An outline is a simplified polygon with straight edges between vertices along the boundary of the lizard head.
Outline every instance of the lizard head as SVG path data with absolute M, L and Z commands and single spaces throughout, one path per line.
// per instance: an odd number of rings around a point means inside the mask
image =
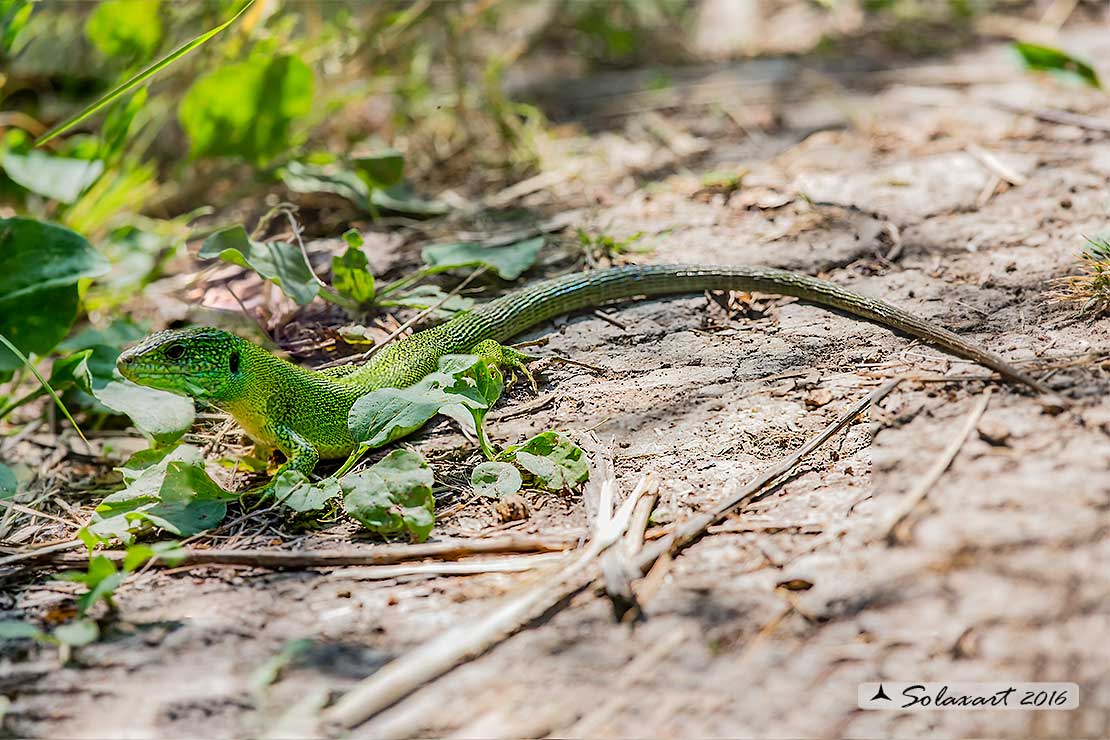
M 189 328 L 156 332 L 122 353 L 117 361 L 117 368 L 121 375 L 134 383 L 218 404 L 229 399 L 241 384 L 244 359 L 256 346 L 233 334 L 213 328 Z

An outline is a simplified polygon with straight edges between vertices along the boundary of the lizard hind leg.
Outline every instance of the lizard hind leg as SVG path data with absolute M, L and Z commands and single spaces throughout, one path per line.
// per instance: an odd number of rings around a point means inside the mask
M 495 366 L 504 372 L 508 370 L 513 380 L 518 370 L 529 382 L 534 392 L 538 393 L 538 388 L 534 376 L 527 367 L 527 363 L 537 360 L 537 358 L 510 347 L 502 345 L 493 339 L 482 341 L 470 349 L 466 354 L 472 354 L 477 356 L 489 365 Z

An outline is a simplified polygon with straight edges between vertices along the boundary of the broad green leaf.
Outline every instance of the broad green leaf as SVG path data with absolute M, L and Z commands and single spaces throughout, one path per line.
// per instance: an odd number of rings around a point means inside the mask
M 403 388 L 384 388 L 373 391 L 357 399 L 349 412 L 348 425 L 355 440 L 370 448 L 383 446 L 418 429 L 443 409 L 453 411 L 452 418 L 459 419 L 458 406 L 482 405 L 485 401 L 477 400 L 472 396 L 461 395 L 467 384 L 458 377 L 477 362 L 477 358 L 470 356 L 448 356 L 440 359 L 440 371 L 431 373 L 414 385 Z M 468 357 L 469 365 L 460 369 L 459 357 Z M 461 419 L 468 421 L 464 414 Z
M 334 165 L 322 166 L 293 161 L 289 163 L 278 172 L 283 183 L 293 192 L 304 193 L 328 193 L 342 197 L 363 210 L 368 212 L 370 190 L 366 183 L 353 172 Z
M 95 510 L 89 529 L 94 536 L 109 538 L 116 537 L 125 543 L 131 542 L 135 536 L 152 525 L 179 536 L 189 536 L 218 524 L 226 513 L 226 503 L 239 495 L 224 491 L 205 473 L 203 456 L 196 447 L 181 445 L 156 462 L 152 462 L 128 482 L 126 488 L 105 498 Z
M 581 449 L 565 437 L 553 431 L 546 431 L 528 440 L 523 444 L 509 448 L 499 457 L 503 459 L 514 457 L 523 468 L 535 476 L 537 483 L 545 489 L 555 491 L 568 490 L 585 481 L 589 474 L 588 462 Z
M 138 429 L 161 444 L 168 444 L 177 440 L 192 426 L 195 418 L 195 409 L 192 400 L 163 391 L 138 385 L 124 380 L 112 380 L 100 387 L 91 389 L 92 395 L 102 404 L 113 411 L 127 415 Z
M 535 262 L 544 242 L 543 236 L 505 246 L 487 247 L 474 243 L 459 243 L 432 245 L 423 250 L 423 258 L 428 265 L 443 269 L 472 266 L 486 266 L 493 270 L 503 279 L 514 280 L 531 267 Z
M 85 35 L 101 53 L 107 56 L 120 56 L 146 59 L 155 51 L 162 37 L 162 26 L 159 12 L 160 0 L 102 0 L 88 17 L 85 26 Z
M 28 190 L 44 197 L 65 203 L 74 203 L 79 197 L 103 172 L 104 166 L 100 160 L 88 160 L 54 156 L 37 151 L 32 151 L 25 154 L 6 153 L 0 160 L 0 165 L 11 179 Z
M 311 302 L 318 292 L 319 286 L 305 262 L 304 256 L 297 246 L 278 242 L 259 243 L 251 241 L 243 226 L 233 226 L 214 233 L 204 241 L 198 255 L 202 260 L 215 258 L 253 270 L 261 276 L 279 286 L 283 292 L 300 305 L 305 305 Z
M 522 479 L 520 473 L 514 465 L 504 462 L 487 461 L 479 464 L 473 470 L 471 476 L 471 484 L 477 494 L 490 498 L 501 498 L 518 492 L 522 485 Z
M 421 456 L 408 450 L 395 450 L 368 470 L 345 477 L 341 482 L 344 495 L 344 507 L 348 514 L 372 531 L 385 535 L 408 531 L 415 541 L 425 541 L 434 524 L 433 473 Z
M 341 495 L 340 482 L 334 479 L 326 479 L 317 484 L 312 483 L 302 473 L 292 470 L 287 470 L 273 480 L 273 494 L 276 500 L 297 512 L 302 513 L 307 511 L 323 509 L 329 500 Z
M 82 236 L 65 228 L 27 218 L 0 219 L 0 304 L 18 297 L 38 293 L 47 288 L 72 285 L 84 277 L 95 277 L 106 273 L 110 265 Z
M 79 619 L 60 625 L 54 629 L 52 635 L 60 643 L 74 647 L 81 647 L 95 642 L 100 636 L 99 626 L 95 620 L 87 619 Z
M 418 285 L 400 295 L 393 295 L 387 300 L 380 301 L 380 305 L 389 306 L 403 306 L 412 308 L 423 309 L 438 305 L 437 312 L 441 312 L 448 316 L 456 312 L 468 310 L 474 306 L 474 299 L 459 295 L 449 295 L 437 286 L 433 285 Z
M 367 256 L 357 247 L 349 246 L 342 256 L 334 256 L 332 262 L 332 284 L 336 291 L 360 306 L 368 306 L 373 303 L 375 296 L 375 280 L 369 269 Z
M 15 473 L 11 468 L 0 462 L 0 500 L 8 499 L 14 496 L 17 491 L 18 483 Z
M 257 53 L 246 61 L 222 66 L 196 80 L 184 97 L 179 108 L 179 119 L 191 142 L 192 156 L 237 156 L 258 164 L 289 150 L 291 123 L 312 111 L 314 79 L 311 68 L 295 56 Z
M 1030 43 L 1016 42 L 1014 47 L 1022 59 L 1027 69 L 1053 73 L 1076 80 L 1095 88 L 1101 88 L 1101 83 L 1097 73 L 1091 65 L 1055 48 Z
M 361 249 L 365 243 L 362 234 L 356 229 L 347 229 L 342 236 L 343 239 L 349 248 Z
M 25 26 L 31 14 L 33 7 L 31 0 L 0 0 L 0 54 L 5 54 L 11 50 L 16 38 Z
M 380 190 L 389 188 L 401 183 L 403 174 L 404 158 L 400 151 L 389 149 L 380 152 L 353 158 L 351 162 L 356 172 L 371 188 Z
M 302 162 L 290 162 L 278 172 L 282 181 L 290 190 L 300 193 L 328 193 L 342 197 L 364 212 L 373 213 L 378 210 L 386 210 L 416 216 L 433 216 L 446 214 L 452 209 L 446 203 L 417 197 L 402 185 L 381 189 L 372 188 L 354 171 L 336 163 L 321 165 Z
M 124 573 L 132 572 L 153 558 L 158 558 L 171 565 L 178 563 L 183 559 L 184 553 L 179 542 L 175 541 L 163 541 L 150 544 L 138 544 L 132 545 L 127 548 L 122 568 Z
M 7 621 L 0 621 L 0 639 L 6 640 L 15 639 L 30 639 L 41 640 L 45 637 L 45 633 L 35 625 L 26 622 L 9 620 Z
M 35 146 L 40 146 L 88 118 L 103 108 L 209 40 L 227 28 L 253 5 L 254 0 L 249 0 L 234 16 L 224 23 L 196 37 L 145 68 L 110 91 L 76 114 L 50 130 L 35 140 Z
M 147 469 L 162 462 L 166 458 L 175 452 L 178 447 L 168 447 L 150 448 L 135 452 L 120 466 L 115 469 L 122 474 L 125 485 L 130 485 Z
M 0 219 L 0 334 L 6 337 L 25 354 L 46 354 L 63 338 L 75 318 L 78 302 L 77 281 L 81 278 L 99 276 L 108 270 L 108 263 L 79 235 L 65 228 L 25 218 Z M 20 366 L 23 362 L 8 349 L 0 347 L 0 374 Z

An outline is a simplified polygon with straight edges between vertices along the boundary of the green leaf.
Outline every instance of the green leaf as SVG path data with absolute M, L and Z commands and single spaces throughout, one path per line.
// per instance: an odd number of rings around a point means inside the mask
M 103 55 L 148 58 L 158 46 L 162 36 L 162 27 L 158 0 L 102 0 L 88 17 L 85 26 L 85 35 Z
M 173 443 L 192 427 L 195 417 L 193 400 L 163 391 L 138 385 L 124 380 L 113 380 L 98 388 L 90 389 L 92 394 L 98 401 L 111 410 L 129 416 L 137 429 L 162 444 Z
M 79 235 L 67 229 L 26 218 L 0 219 L 0 332 L 25 353 L 44 354 L 50 351 L 65 334 L 75 318 L 78 300 L 77 281 L 81 278 L 99 276 L 108 270 L 108 263 Z M 23 363 L 10 350 L 0 347 L 0 373 L 18 367 Z
M 528 440 L 524 443 L 507 449 L 500 457 L 504 458 L 515 457 L 518 464 L 533 475 L 541 487 L 553 491 L 569 490 L 586 480 L 589 474 L 588 462 L 582 450 L 565 437 L 553 431 L 546 431 Z
M 414 216 L 427 217 L 442 215 L 451 212 L 451 207 L 443 201 L 422 198 L 416 195 L 404 185 L 396 185 L 389 188 L 372 190 L 369 197 L 372 212 L 376 208 Z
M 116 468 L 121 474 L 126 485 L 130 485 L 148 468 L 162 462 L 165 458 L 173 453 L 178 448 L 173 446 L 158 447 L 138 451 L 131 455 L 123 465 Z
M 543 236 L 527 240 L 506 246 L 487 247 L 474 243 L 459 243 L 432 245 L 423 250 L 423 258 L 428 265 L 442 269 L 473 266 L 487 266 L 505 280 L 514 280 L 531 267 L 535 262 L 544 242 Z
M 0 639 L 8 640 L 13 639 L 33 639 L 42 641 L 47 635 L 35 625 L 25 622 L 10 620 L 6 621 L 0 621 Z
M 471 476 L 471 484 L 477 494 L 490 498 L 501 498 L 518 492 L 522 485 L 522 479 L 520 473 L 514 465 L 504 462 L 487 461 L 479 464 L 473 470 Z
M 253 5 L 254 0 L 249 1 L 229 20 L 213 29 L 202 34 L 187 42 L 169 54 L 148 66 L 110 91 L 76 114 L 50 130 L 35 140 L 35 146 L 40 146 L 88 118 L 112 102 L 209 40 L 227 28 Z
M 179 536 L 190 536 L 218 524 L 226 515 L 226 502 L 238 498 L 237 494 L 224 491 L 205 473 L 203 456 L 198 448 L 182 444 L 156 462 L 152 462 L 131 479 L 126 488 L 105 498 L 95 510 L 89 529 L 94 536 L 109 538 L 116 537 L 127 544 L 137 535 L 152 525 Z
M 297 246 L 278 242 L 261 243 L 251 241 L 243 226 L 233 226 L 214 233 L 204 241 L 198 255 L 202 259 L 218 258 L 235 265 L 254 270 L 262 277 L 279 286 L 283 292 L 301 306 L 311 302 L 318 292 L 319 286 L 305 262 L 304 257 Z
M 328 501 L 342 494 L 338 480 L 329 478 L 317 484 L 310 482 L 307 477 L 298 471 L 286 470 L 273 480 L 273 495 L 277 501 L 299 513 L 323 509 Z
M 99 639 L 100 631 L 97 622 L 91 619 L 78 619 L 54 628 L 52 635 L 60 643 L 74 647 L 81 647 L 92 643 Z
M 79 197 L 103 172 L 104 166 L 100 160 L 87 160 L 53 156 L 37 151 L 32 151 L 25 154 L 5 153 L 0 161 L 0 165 L 13 181 L 30 191 L 47 198 L 65 203 L 74 203 Z
M 355 440 L 370 448 L 382 446 L 409 434 L 422 426 L 444 408 L 451 410 L 454 418 L 459 419 L 458 407 L 485 403 L 471 396 L 461 395 L 467 384 L 458 377 L 477 362 L 477 358 L 470 356 L 448 356 L 440 359 L 440 371 L 431 373 L 416 384 L 403 388 L 384 388 L 372 391 L 356 400 L 348 414 L 348 425 Z M 470 364 L 459 370 L 460 357 L 468 358 Z
M 314 79 L 311 68 L 295 56 L 258 53 L 245 62 L 225 65 L 197 79 L 184 97 L 179 108 L 179 119 L 191 142 L 192 156 L 237 156 L 258 164 L 289 150 L 291 123 L 312 111 Z
M 333 257 L 332 264 L 332 284 L 336 291 L 360 306 L 368 306 L 373 303 L 375 296 L 375 279 L 369 270 L 367 257 L 358 247 L 349 246 L 342 256 Z
M 403 174 L 404 158 L 400 151 L 390 149 L 368 155 L 352 158 L 351 162 L 356 172 L 367 184 L 370 188 L 380 190 L 389 188 L 401 183 Z
M 0 500 L 8 499 L 12 497 L 16 494 L 18 486 L 18 481 L 14 472 L 10 467 L 0 462 Z
M 406 450 L 395 450 L 368 470 L 346 477 L 341 481 L 344 494 L 344 507 L 348 514 L 372 531 L 385 535 L 408 531 L 417 542 L 426 540 L 434 524 L 434 498 L 432 492 L 434 476 L 424 459 L 416 453 Z
M 357 173 L 338 164 L 320 165 L 301 162 L 290 162 L 278 172 L 282 181 L 292 192 L 305 193 L 328 193 L 344 198 L 364 212 L 373 213 L 380 209 L 417 216 L 430 216 L 443 215 L 452 209 L 443 202 L 416 197 L 401 184 L 383 189 L 372 188 Z
M 25 26 L 31 14 L 33 8 L 31 0 L 0 0 L 0 53 L 5 54 L 11 50 L 16 38 Z
M 1022 59 L 1027 69 L 1037 71 L 1045 71 L 1077 80 L 1092 87 L 1101 89 L 1101 83 L 1095 70 L 1091 65 L 1055 48 L 1024 42 L 1015 42 L 1014 47 Z
M 422 310 L 438 304 L 437 312 L 442 312 L 443 315 L 449 316 L 456 312 L 468 310 L 473 307 L 475 301 L 471 298 L 459 295 L 449 295 L 436 285 L 418 285 L 400 295 L 392 296 L 387 300 L 381 301 L 381 305 L 398 306 L 403 306 Z
M 122 567 L 123 573 L 131 573 L 153 558 L 159 558 L 171 564 L 179 561 L 185 556 L 178 541 L 162 541 L 151 545 L 141 544 L 130 545 L 127 549 Z
M 365 243 L 362 234 L 356 229 L 352 228 L 347 230 L 342 236 L 343 239 L 350 248 L 361 249 Z

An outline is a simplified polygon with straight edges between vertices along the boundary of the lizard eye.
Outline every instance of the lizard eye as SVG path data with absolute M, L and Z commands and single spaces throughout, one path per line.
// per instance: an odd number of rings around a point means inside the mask
M 184 345 L 178 344 L 173 344 L 166 349 L 165 353 L 168 358 L 174 360 L 180 359 L 185 353 L 185 349 Z
M 230 353 L 229 360 L 229 369 L 230 373 L 234 374 L 238 372 L 239 368 L 240 356 L 238 351 L 234 351 Z

